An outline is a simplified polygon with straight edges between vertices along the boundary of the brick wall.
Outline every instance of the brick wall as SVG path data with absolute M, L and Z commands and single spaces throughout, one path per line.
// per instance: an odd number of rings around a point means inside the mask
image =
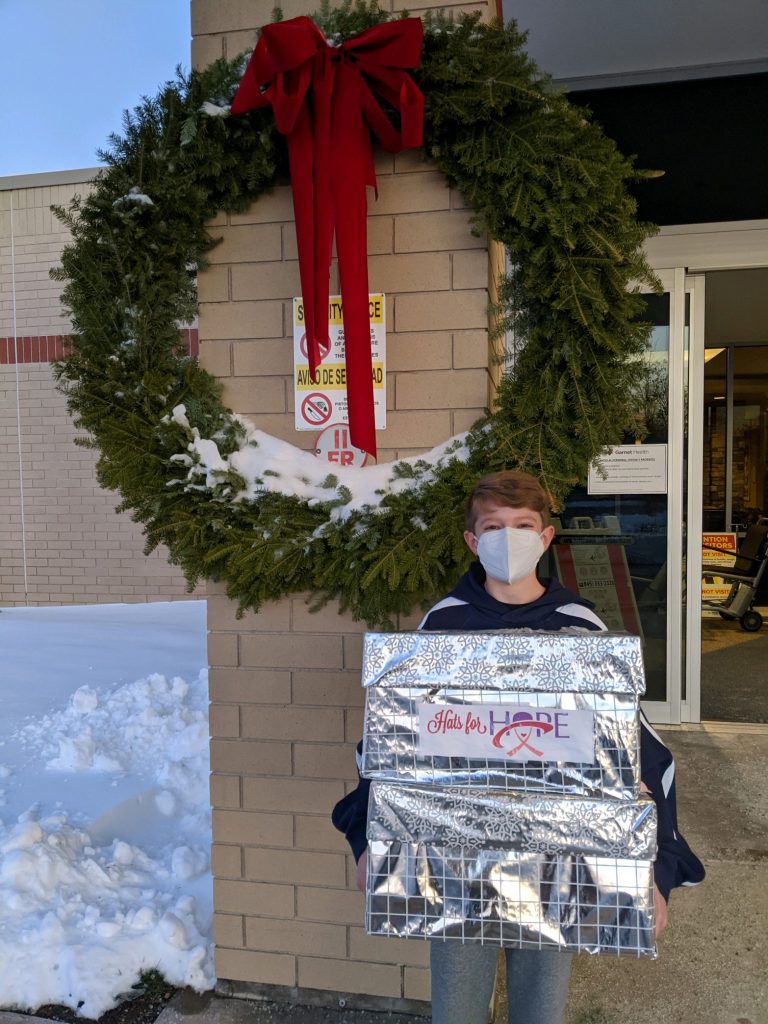
M 59 297 L 62 285 L 51 280 L 47 271 L 58 262 L 60 251 L 69 239 L 68 231 L 54 216 L 50 209 L 52 204 L 66 206 L 76 194 L 87 194 L 88 188 L 85 183 L 96 171 L 83 171 L 81 177 L 74 173 L 32 175 L 21 178 L 0 179 L 0 336 L 11 336 L 14 330 L 13 309 L 14 295 L 11 259 L 11 204 L 13 208 L 13 224 L 15 267 L 16 328 L 20 335 L 59 335 L 68 333 L 70 325 L 60 306 Z
M 71 328 L 59 302 L 61 285 L 48 277 L 69 235 L 49 210 L 51 203 L 67 205 L 76 193 L 84 194 L 90 171 L 0 179 L 0 509 L 0 605 L 127 602 L 189 598 L 181 572 L 167 563 L 167 552 L 160 548 L 145 558 L 141 528 L 126 515 L 115 515 L 116 496 L 99 488 L 95 473 L 96 452 L 75 446 L 76 431 L 66 410 L 65 398 L 56 390 L 49 361 L 62 355 L 62 338 Z M 187 342 L 196 344 L 196 332 L 188 332 Z M 11 206 L 13 210 L 13 246 L 11 232 Z M 22 477 L 24 522 L 22 530 Z
M 218 977 L 235 982 L 234 991 L 249 992 L 264 986 L 301 987 L 300 999 L 310 999 L 313 990 L 411 1001 L 428 999 L 427 945 L 369 938 L 362 931 L 363 900 L 354 888 L 354 864 L 342 836 L 330 825 L 330 808 L 350 788 L 355 762 L 355 746 L 361 734 L 363 695 L 360 683 L 362 624 L 340 617 L 333 606 L 312 614 L 301 595 L 236 620 L 233 604 L 221 593 L 209 594 L 211 733 L 214 895 Z M 414 628 L 418 616 L 400 621 L 401 628 Z M 360 1002 L 378 1006 L 374 998 Z
M 288 994 L 303 1002 L 338 1000 L 378 1007 L 422 1008 L 429 995 L 427 944 L 365 937 L 362 927 L 364 901 L 354 887 L 354 863 L 342 838 L 329 823 L 330 808 L 354 785 L 354 748 L 361 734 L 363 696 L 360 686 L 362 627 L 330 606 L 311 615 L 302 596 L 271 605 L 238 621 L 222 587 L 209 585 L 212 799 L 214 810 L 215 941 L 217 974 L 225 992 Z M 489 275 L 489 246 L 470 232 L 468 210 L 440 173 L 414 153 L 377 155 L 379 200 L 369 203 L 370 290 L 387 293 L 387 429 L 378 433 L 380 460 L 420 452 L 467 428 L 483 411 L 489 392 L 487 311 Z M 242 215 L 216 218 L 216 232 L 224 236 L 200 282 L 200 347 L 202 364 L 223 379 L 225 402 L 267 431 L 309 449 L 314 434 L 294 431 L 290 300 L 300 292 L 290 189 L 278 188 Z M 269 19 L 272 0 L 192 0 L 193 56 L 197 65 L 253 47 L 257 25 Z M 306 3 L 283 3 L 285 18 L 310 11 Z M 401 620 L 400 628 L 414 628 L 418 614 Z

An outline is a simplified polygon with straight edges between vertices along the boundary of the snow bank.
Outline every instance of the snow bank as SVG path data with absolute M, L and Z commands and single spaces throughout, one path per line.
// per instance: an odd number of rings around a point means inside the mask
M 120 1001 L 144 970 L 156 968 L 173 984 L 204 990 L 214 986 L 211 938 L 210 818 L 208 792 L 207 671 L 200 671 L 193 681 L 157 672 L 112 687 L 80 682 L 100 657 L 92 632 L 93 624 L 116 619 L 115 607 L 92 609 L 90 625 L 67 609 L 7 609 L 0 616 L 0 648 L 6 640 L 7 665 L 0 686 L 0 813 L 0 1007 L 33 1010 L 45 1003 L 61 1003 L 95 1018 Z M 205 637 L 196 601 L 186 610 L 177 605 L 154 605 L 155 628 L 166 615 L 170 645 L 166 656 L 151 641 L 145 606 L 119 613 L 125 661 L 145 646 L 150 658 L 182 662 L 201 649 Z M 56 613 L 66 625 L 66 656 L 52 672 L 50 644 L 42 658 L 39 681 L 33 669 L 43 622 L 49 638 L 56 638 Z M 48 708 L 23 719 L 20 707 L 39 708 L 44 699 Z M 21 702 L 14 676 L 28 686 L 29 698 Z M 23 651 L 23 671 L 13 657 Z
M 214 980 L 208 936 L 202 935 L 195 916 L 195 897 L 175 894 L 174 860 L 183 860 L 174 849 L 171 858 L 152 859 L 136 847 L 117 839 L 107 847 L 95 848 L 88 833 L 70 825 L 64 812 L 36 821 L 33 811 L 8 830 L 0 847 L 0 900 L 3 910 L 0 932 L 0 1003 L 7 1007 L 34 1009 L 47 1002 L 67 1005 L 88 1017 L 97 1018 L 128 993 L 142 971 L 156 968 L 172 983 L 202 990 L 213 987 Z
M 156 674 L 119 687 L 102 696 L 90 686 L 81 686 L 72 694 L 68 706 L 52 715 L 46 715 L 20 729 L 20 738 L 44 757 L 46 767 L 52 770 L 149 774 L 162 785 L 177 788 L 194 807 L 207 801 L 207 674 L 204 670 L 191 686 L 178 676 L 169 680 L 163 675 Z

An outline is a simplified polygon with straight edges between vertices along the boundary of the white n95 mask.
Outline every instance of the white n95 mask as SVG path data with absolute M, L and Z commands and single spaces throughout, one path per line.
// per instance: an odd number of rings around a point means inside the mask
M 507 527 L 502 529 L 485 531 L 477 540 L 477 553 L 480 561 L 487 574 L 494 579 L 508 583 L 514 583 L 526 577 L 536 566 L 545 550 L 541 536 L 533 530 Z

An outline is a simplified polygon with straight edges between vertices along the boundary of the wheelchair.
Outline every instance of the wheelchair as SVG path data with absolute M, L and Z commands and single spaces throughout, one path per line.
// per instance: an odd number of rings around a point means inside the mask
M 768 519 L 763 518 L 756 524 L 749 526 L 739 546 L 734 566 L 707 564 L 705 575 L 719 577 L 731 585 L 729 593 L 724 602 L 702 602 L 702 608 L 717 611 L 722 618 L 728 620 L 738 620 L 742 629 L 748 632 L 758 632 L 763 624 L 763 618 L 753 606 L 759 586 L 768 562 Z

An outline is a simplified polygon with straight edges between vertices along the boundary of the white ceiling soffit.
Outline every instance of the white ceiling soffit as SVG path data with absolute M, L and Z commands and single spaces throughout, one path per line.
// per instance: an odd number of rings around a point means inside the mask
M 516 19 L 519 29 L 529 31 L 527 49 L 531 57 L 559 83 L 571 89 L 602 88 L 751 73 L 768 72 L 768 0 L 503 0 L 504 19 Z

